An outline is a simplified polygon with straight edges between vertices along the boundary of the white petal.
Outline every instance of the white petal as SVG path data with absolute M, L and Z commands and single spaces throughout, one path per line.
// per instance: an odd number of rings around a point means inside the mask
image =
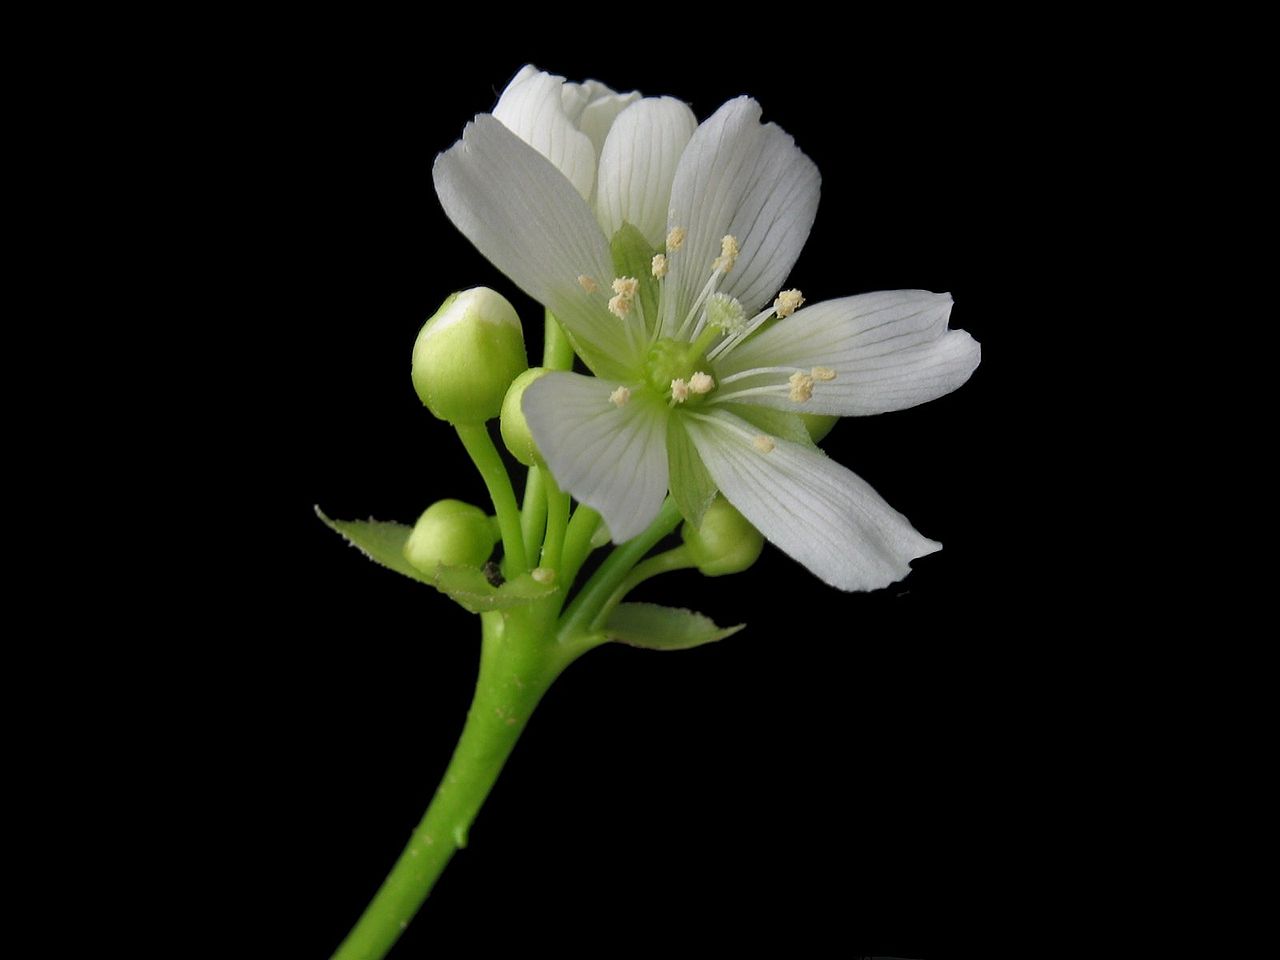
M 565 78 L 539 71 L 531 65 L 525 65 L 507 86 L 492 112 L 506 127 L 548 159 L 569 179 L 582 197 L 589 200 L 592 196 L 597 162 L 597 149 L 565 112 L 561 91 Z
M 729 233 L 737 238 L 741 252 L 733 271 L 722 281 L 721 290 L 740 300 L 750 315 L 777 293 L 798 257 L 812 225 L 818 202 L 820 179 L 816 166 L 795 146 L 793 139 L 774 124 L 760 126 L 761 109 L 756 102 L 744 97 L 727 102 L 697 129 L 677 167 L 669 213 L 669 225 L 687 229 L 686 245 L 671 261 L 670 283 L 675 283 L 680 306 L 688 305 L 709 276 L 723 236 Z
M 941 550 L 941 545 L 920 535 L 863 480 L 811 448 L 775 437 L 771 451 L 764 454 L 751 442 L 759 431 L 723 410 L 688 418 L 691 436 L 707 468 L 726 498 L 769 540 L 829 584 L 845 590 L 877 590 L 907 576 L 910 560 Z
M 674 98 L 645 98 L 624 109 L 614 123 L 601 153 L 596 204 L 597 216 L 606 236 L 610 237 L 626 222 L 633 223 L 656 249 L 661 247 L 666 234 L 666 219 L 672 184 L 680 158 L 697 126 L 696 118 L 687 105 Z
M 535 442 L 560 487 L 599 512 L 619 544 L 641 533 L 657 515 L 668 490 L 668 465 L 665 436 L 668 409 L 651 391 L 636 390 L 621 408 L 610 401 L 610 395 L 621 383 L 556 371 L 542 376 L 527 388 L 521 404 Z
M 598 81 L 588 80 L 581 84 L 566 83 L 561 94 L 566 112 L 580 130 L 590 138 L 597 156 L 599 156 L 612 125 L 617 117 L 626 107 L 640 99 L 641 95 L 637 90 L 621 95 Z
M 606 242 L 587 204 L 549 162 L 489 115 L 481 115 L 465 129 L 463 139 L 438 157 L 432 170 L 439 199 L 448 217 L 479 251 L 529 295 L 551 309 L 578 343 L 590 368 L 603 375 L 628 376 L 640 365 L 639 346 L 628 334 L 629 327 L 606 310 L 606 299 L 613 268 Z M 600 290 L 588 295 L 577 280 L 584 275 L 593 278 Z
M 980 346 L 967 332 L 946 329 L 952 305 L 951 295 L 919 291 L 886 291 L 827 301 L 807 306 L 725 355 L 716 366 L 721 378 L 758 367 L 787 366 L 807 372 L 813 367 L 827 367 L 836 372 L 835 380 L 816 383 L 811 400 L 799 405 L 778 394 L 743 397 L 743 401 L 800 412 L 843 415 L 865 415 L 909 408 L 947 394 L 965 383 L 980 362 Z M 787 372 L 746 378 L 734 385 L 735 390 L 787 381 Z

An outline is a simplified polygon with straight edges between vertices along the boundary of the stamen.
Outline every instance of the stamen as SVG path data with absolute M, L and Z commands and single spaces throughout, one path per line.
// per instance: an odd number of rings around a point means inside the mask
M 671 229 L 667 235 L 666 240 L 666 249 L 669 254 L 678 251 L 682 246 L 686 238 L 687 232 L 683 227 L 676 226 Z
M 584 291 L 591 295 L 598 291 L 598 286 L 594 279 L 586 275 L 578 275 L 577 281 Z
M 671 381 L 671 391 L 673 403 L 682 403 L 687 400 L 689 393 L 689 385 L 683 378 L 676 378 Z
M 621 319 L 626 317 L 630 312 L 638 286 L 638 279 L 629 277 L 620 277 L 613 280 L 612 287 L 616 295 L 609 301 L 608 310 Z
M 785 318 L 794 313 L 806 300 L 799 289 L 781 291 L 775 300 L 773 306 L 778 318 Z
M 776 445 L 772 439 L 766 435 L 762 434 L 758 434 L 752 439 L 752 443 L 755 449 L 763 454 L 767 454 L 771 452 L 775 449 Z
M 628 403 L 631 396 L 631 390 L 625 386 L 618 386 L 611 394 L 609 398 L 611 402 L 620 408 L 624 406 Z
M 710 375 L 702 371 L 698 371 L 693 374 L 689 382 L 689 389 L 695 394 L 700 395 L 704 395 L 710 392 L 715 386 L 715 381 Z
M 713 261 L 713 269 L 726 274 L 732 270 L 740 251 L 737 239 L 731 235 L 725 235 L 721 242 L 721 255 Z
M 831 381 L 836 379 L 837 374 L 835 370 L 828 367 L 819 366 L 811 368 L 810 375 L 815 381 Z
M 801 403 L 808 401 L 812 396 L 814 384 L 814 378 L 797 370 L 789 379 L 789 398 L 792 402 Z
M 610 299 L 608 306 L 609 311 L 621 319 L 625 318 L 630 311 L 632 304 L 632 300 L 619 294 Z
M 668 264 L 667 257 L 662 254 L 657 254 L 653 256 L 651 263 L 651 270 L 653 277 L 660 279 L 664 277 L 668 271 Z

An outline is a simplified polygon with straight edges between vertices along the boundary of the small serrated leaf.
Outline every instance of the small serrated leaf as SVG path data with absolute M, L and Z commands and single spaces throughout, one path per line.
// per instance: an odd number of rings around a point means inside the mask
M 524 605 L 545 598 L 556 591 L 555 583 L 546 584 L 536 581 L 530 574 L 526 573 L 505 582 L 500 587 L 493 587 L 480 568 L 439 565 L 431 584 L 471 612 L 475 613 Z
M 403 555 L 404 545 L 412 531 L 412 527 L 392 522 L 377 521 L 372 519 L 365 521 L 342 521 L 332 520 L 317 506 L 315 512 L 321 521 L 376 563 L 415 580 L 434 586 L 431 577 L 411 565 Z
M 330 519 L 316 506 L 316 514 L 324 523 L 376 563 L 439 590 L 472 613 L 518 606 L 534 602 L 550 595 L 556 590 L 555 584 L 540 583 L 526 573 L 495 587 L 489 581 L 481 568 L 439 565 L 430 575 L 415 568 L 403 557 L 403 547 L 413 528 L 402 524 L 372 520 L 366 521 L 337 521 Z
M 607 620 L 604 630 L 609 639 L 634 646 L 658 650 L 671 650 L 688 649 L 727 638 L 744 628 L 745 624 L 724 628 L 717 626 L 710 618 L 690 610 L 673 608 L 647 603 L 624 603 L 616 607 Z

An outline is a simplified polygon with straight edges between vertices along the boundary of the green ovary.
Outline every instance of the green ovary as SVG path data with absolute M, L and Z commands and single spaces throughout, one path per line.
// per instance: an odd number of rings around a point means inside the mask
M 644 367 L 645 383 L 663 397 L 671 393 L 672 380 L 681 379 L 688 382 L 696 372 L 712 373 L 711 367 L 704 357 L 704 344 L 679 341 L 662 337 L 649 348 Z M 692 393 L 686 403 L 700 403 L 706 398 Z

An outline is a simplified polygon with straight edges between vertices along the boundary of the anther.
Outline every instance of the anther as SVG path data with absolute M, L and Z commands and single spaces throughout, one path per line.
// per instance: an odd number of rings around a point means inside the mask
M 752 443 L 755 449 L 763 454 L 767 454 L 773 451 L 776 445 L 772 439 L 766 435 L 762 434 L 758 434 L 753 438 Z
M 611 402 L 620 408 L 626 405 L 630 399 L 631 393 L 630 389 L 624 386 L 619 386 L 611 393 L 609 398 Z
M 537 582 L 545 585 L 554 582 L 556 575 L 556 570 L 539 566 L 530 571 L 531 577 Z
M 811 368 L 810 375 L 815 381 L 831 381 L 835 379 L 837 375 L 835 370 L 828 367 L 819 366 Z
M 619 318 L 625 318 L 630 311 L 632 304 L 632 299 L 619 294 L 610 299 L 608 306 L 609 311 Z
M 797 370 L 789 379 L 790 388 L 789 393 L 789 399 L 793 402 L 802 403 L 808 401 L 812 396 L 814 384 L 814 378 Z
M 685 240 L 687 232 L 683 227 L 676 226 L 671 229 L 667 235 L 666 240 L 666 248 L 667 252 L 672 253 L 678 251 L 682 246 Z
M 667 257 L 662 254 L 657 254 L 653 256 L 651 263 L 651 270 L 653 277 L 660 279 L 664 277 L 668 271 L 668 266 Z
M 682 403 L 686 401 L 689 395 L 690 387 L 688 383 L 682 378 L 676 378 L 671 381 L 671 392 L 672 398 L 675 403 Z
M 806 301 L 799 289 L 783 290 L 778 295 L 773 304 L 776 315 L 780 318 L 789 317 Z
M 731 235 L 724 235 L 721 242 L 721 255 L 713 261 L 713 268 L 717 271 L 727 274 L 732 270 L 740 251 L 737 239 Z
M 638 288 L 638 279 L 629 277 L 618 277 L 613 280 L 612 284 L 612 288 L 615 293 L 629 299 L 633 299 Z
M 698 371 L 693 374 L 689 381 L 689 388 L 692 393 L 699 395 L 703 395 L 709 393 L 715 386 L 715 381 L 710 375 L 702 371 Z
M 578 275 L 577 281 L 584 291 L 590 294 L 597 292 L 598 286 L 596 282 L 590 277 L 586 275 Z

